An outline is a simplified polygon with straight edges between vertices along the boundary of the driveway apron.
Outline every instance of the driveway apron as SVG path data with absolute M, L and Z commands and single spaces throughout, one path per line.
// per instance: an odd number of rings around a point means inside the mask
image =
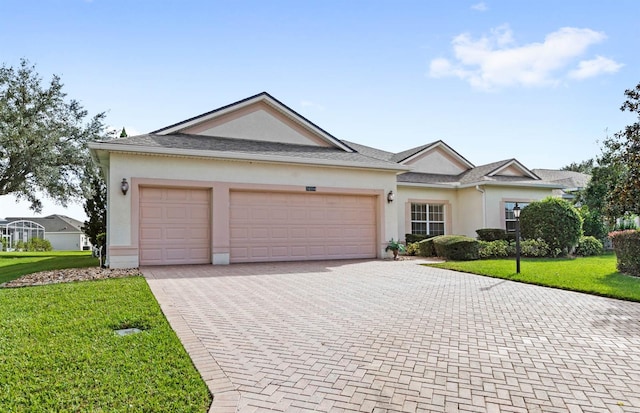
M 336 261 L 218 266 L 149 267 L 141 269 L 165 314 L 215 397 L 210 412 L 298 411 L 339 412 L 439 412 L 448 411 L 489 412 L 640 412 L 640 304 L 420 266 L 416 261 L 377 261 Z

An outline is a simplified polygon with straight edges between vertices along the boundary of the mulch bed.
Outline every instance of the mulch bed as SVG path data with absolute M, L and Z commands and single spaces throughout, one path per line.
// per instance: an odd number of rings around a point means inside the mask
M 140 271 L 136 268 L 132 269 L 112 269 L 96 267 L 88 268 L 75 268 L 41 272 L 25 275 L 17 279 L 1 284 L 0 288 L 10 288 L 32 286 L 81 281 L 105 279 L 112 278 L 117 278 L 140 275 Z

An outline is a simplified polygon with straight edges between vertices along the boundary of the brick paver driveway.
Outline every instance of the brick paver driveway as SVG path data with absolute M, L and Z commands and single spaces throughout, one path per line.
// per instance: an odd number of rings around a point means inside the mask
M 424 412 L 429 411 L 524 412 L 609 411 L 640 412 L 640 304 L 620 301 L 424 267 L 409 261 L 325 262 L 143 268 L 150 286 L 214 395 L 213 412 L 293 411 Z

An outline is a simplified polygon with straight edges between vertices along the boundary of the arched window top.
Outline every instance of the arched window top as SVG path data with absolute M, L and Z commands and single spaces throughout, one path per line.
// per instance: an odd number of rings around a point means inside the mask
M 44 232 L 44 226 L 35 222 L 27 220 L 19 220 L 17 221 L 13 221 L 6 224 L 6 229 L 29 229 Z

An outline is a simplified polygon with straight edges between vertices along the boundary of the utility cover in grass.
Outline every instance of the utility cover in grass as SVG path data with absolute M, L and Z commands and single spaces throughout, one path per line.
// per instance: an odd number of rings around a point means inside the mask
M 142 330 L 137 328 L 125 328 L 127 329 L 123 329 L 115 330 L 116 333 L 121 336 L 125 336 L 127 335 L 134 334 L 142 332 Z

